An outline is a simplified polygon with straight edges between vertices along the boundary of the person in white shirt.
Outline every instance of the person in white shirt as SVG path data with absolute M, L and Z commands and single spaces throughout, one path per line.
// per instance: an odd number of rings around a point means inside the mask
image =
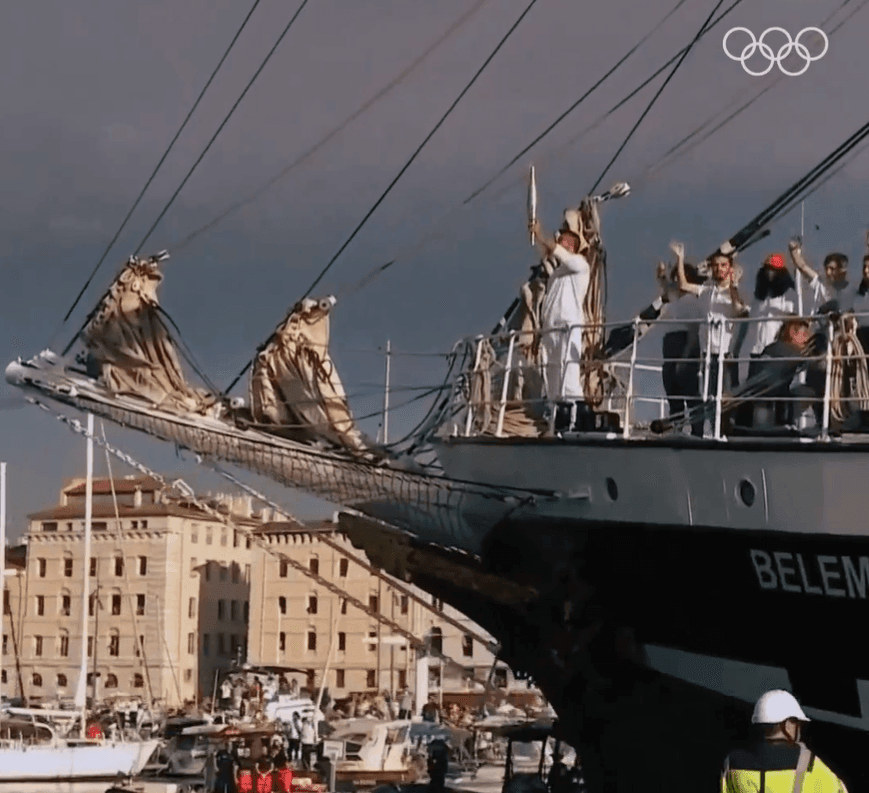
M 750 354 L 753 359 L 759 359 L 764 350 L 777 339 L 784 318 L 798 314 L 798 300 L 794 281 L 786 266 L 784 256 L 776 252 L 766 257 L 757 274 L 754 295 L 750 310 L 751 319 L 758 321 L 749 326 L 748 333 L 751 343 Z M 752 360 L 749 366 L 749 379 L 761 370 L 757 360 Z
M 582 328 L 573 326 L 581 326 L 585 321 L 583 305 L 590 279 L 590 264 L 579 251 L 585 247 L 579 234 L 569 229 L 562 229 L 554 240 L 545 236 L 538 221 L 531 224 L 531 229 L 545 254 L 553 256 L 559 264 L 549 277 L 541 311 L 541 347 L 546 397 L 557 402 L 576 402 L 583 399 L 580 366 L 582 351 Z
M 702 392 L 707 399 L 716 394 L 719 374 L 719 354 L 723 355 L 722 393 L 731 393 L 738 385 L 738 364 L 732 360 L 736 338 L 735 318 L 747 316 L 750 310 L 742 300 L 739 294 L 734 273 L 733 249 L 726 243 L 709 260 L 713 282 L 700 285 L 690 283 L 686 276 L 684 266 L 684 247 L 682 243 L 675 242 L 670 245 L 677 258 L 677 273 L 680 289 L 684 292 L 694 294 L 699 301 L 700 315 L 710 320 L 700 325 L 700 345 L 702 358 L 710 355 L 709 377 Z
M 811 296 L 809 306 L 803 308 L 806 314 L 823 313 L 830 311 L 841 313 L 853 310 L 855 291 L 848 281 L 848 258 L 845 254 L 836 252 L 828 254 L 824 259 L 823 266 L 825 277 L 823 281 L 818 273 L 808 265 L 802 251 L 801 242 L 797 237 L 789 241 L 788 250 L 795 265 L 809 281 Z
M 857 332 L 858 338 L 865 353 L 869 355 L 869 230 L 866 234 L 866 250 L 862 262 L 862 277 L 854 294 L 853 303 L 853 310 L 859 322 L 860 326 Z

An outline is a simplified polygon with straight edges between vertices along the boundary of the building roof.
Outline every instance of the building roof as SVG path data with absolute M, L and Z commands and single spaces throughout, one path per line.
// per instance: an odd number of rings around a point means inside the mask
M 146 476 L 127 478 L 114 478 L 114 493 L 119 494 L 128 494 L 140 490 L 148 492 L 154 492 L 160 490 L 163 486 L 156 478 Z M 112 479 L 107 478 L 94 478 L 93 483 L 93 494 L 98 495 L 110 495 L 112 491 Z M 86 482 L 80 482 L 74 479 L 74 483 L 63 489 L 64 493 L 69 496 L 86 496 Z
M 123 518 L 176 516 L 204 520 L 217 520 L 205 512 L 189 505 L 171 502 L 163 504 L 144 504 L 137 507 L 118 503 L 118 515 Z M 84 519 L 85 505 L 79 503 L 70 505 L 53 507 L 28 515 L 30 521 L 55 521 L 77 519 Z M 115 519 L 115 509 L 113 504 L 98 503 L 93 503 L 92 512 L 93 518 L 98 519 L 106 518 Z M 247 526 L 259 523 L 254 519 L 232 515 L 232 522 Z
M 320 533 L 325 534 L 339 531 L 337 524 L 332 523 L 328 521 L 316 521 L 305 523 L 295 520 L 288 521 L 270 521 L 262 524 L 253 530 L 254 534 L 262 535 L 277 534 L 313 534 Z

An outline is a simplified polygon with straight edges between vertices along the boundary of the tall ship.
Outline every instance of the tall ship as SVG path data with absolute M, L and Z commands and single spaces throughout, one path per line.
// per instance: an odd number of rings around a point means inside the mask
M 869 376 L 857 329 L 868 320 L 855 310 L 799 311 L 817 342 L 733 386 L 726 378 L 723 347 L 696 357 L 703 387 L 683 412 L 669 412 L 658 374 L 671 363 L 653 344 L 650 328 L 673 321 L 660 306 L 625 322 L 606 318 L 606 255 L 601 220 L 610 199 L 630 200 L 624 182 L 565 210 L 563 230 L 577 237 L 587 269 L 580 321 L 547 328 L 542 311 L 555 267 L 538 266 L 493 332 L 458 340 L 424 421 L 397 444 L 374 443 L 359 431 L 330 351 L 330 320 L 340 306 L 328 295 L 301 298 L 252 358 L 246 398 L 191 383 L 180 338 L 157 299 L 167 253 L 129 257 L 68 348 L 9 363 L 5 377 L 33 403 L 82 432 L 72 410 L 106 419 L 194 453 L 201 463 L 221 470 L 226 463 L 341 506 L 340 527 L 377 567 L 453 605 L 497 638 L 499 659 L 533 678 L 557 712 L 562 736 L 580 749 L 593 790 L 634 790 L 657 773 L 663 790 L 695 790 L 714 782 L 727 743 L 755 699 L 770 687 L 794 690 L 819 735 L 836 735 L 838 747 L 858 745 L 869 734 L 869 673 L 859 638 L 869 590 L 869 532 L 860 517 L 869 512 L 863 465 L 869 464 Z M 867 124 L 706 257 L 738 254 L 769 234 L 769 226 L 802 199 L 869 131 Z M 722 330 L 722 319 L 711 314 L 690 321 L 707 340 Z M 748 315 L 731 321 L 749 334 L 771 318 Z M 779 405 L 798 405 L 781 421 Z

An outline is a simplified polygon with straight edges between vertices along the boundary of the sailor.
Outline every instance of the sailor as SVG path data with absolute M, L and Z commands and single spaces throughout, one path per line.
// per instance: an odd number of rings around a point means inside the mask
M 759 321 L 752 323 L 750 334 L 751 344 L 750 354 L 753 359 L 759 358 L 767 346 L 776 341 L 781 328 L 783 317 L 797 314 L 798 304 L 794 281 L 787 268 L 783 254 L 773 253 L 766 257 L 757 274 L 753 301 L 751 307 L 751 317 Z M 749 367 L 749 377 L 753 376 L 758 369 L 757 361 L 752 361 Z
M 819 274 L 809 266 L 803 254 L 801 242 L 797 237 L 789 241 L 788 250 L 795 265 L 809 281 L 811 292 L 810 306 L 803 308 L 807 314 L 832 312 L 839 313 L 853 310 L 854 290 L 850 285 L 847 276 L 848 258 L 845 254 L 836 252 L 826 255 L 823 264 L 826 281 L 822 281 Z
M 582 353 L 582 325 L 585 320 L 583 305 L 590 283 L 590 266 L 582 252 L 588 248 L 581 231 L 579 211 L 567 210 L 564 214 L 564 225 L 556 238 L 546 238 L 537 220 L 531 224 L 531 230 L 546 256 L 553 256 L 559 263 L 549 278 L 541 310 L 541 347 L 546 395 L 552 402 L 575 403 L 583 399 L 580 365 Z
M 847 793 L 844 783 L 816 756 L 800 741 L 801 723 L 810 721 L 792 694 L 781 689 L 765 692 L 757 701 L 751 722 L 763 726 L 763 736 L 747 749 L 737 749 L 727 756 L 721 778 L 721 793 L 744 793 L 762 791 L 769 793 L 802 790 L 818 793 Z
M 440 793 L 444 792 L 446 774 L 448 769 L 449 754 L 449 750 L 444 740 L 440 739 L 435 739 L 430 742 L 428 746 L 428 751 L 427 768 L 430 779 L 429 784 L 429 790 L 432 793 Z
M 220 690 L 220 709 L 228 709 L 232 695 L 232 687 L 228 677 L 221 683 Z
M 233 756 L 229 749 L 228 744 L 223 743 L 214 758 L 214 769 L 216 773 L 214 788 L 215 793 L 236 793 L 235 772 L 235 761 Z
M 316 736 L 313 721 L 313 715 L 303 718 L 301 726 L 301 739 L 302 765 L 305 770 L 311 770 L 311 756 L 313 752 L 316 741 Z
M 398 718 L 402 720 L 411 718 L 413 701 L 409 688 L 405 687 L 402 693 L 402 698 L 401 696 Z

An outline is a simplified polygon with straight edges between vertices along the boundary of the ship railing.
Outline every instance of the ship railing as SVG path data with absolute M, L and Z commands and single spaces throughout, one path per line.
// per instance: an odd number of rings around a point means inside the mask
M 464 410 L 461 432 L 457 423 L 453 432 L 467 437 L 481 435 L 534 435 L 558 432 L 559 411 L 572 404 L 591 404 L 595 413 L 608 413 L 608 419 L 591 430 L 628 438 L 649 435 L 653 414 L 659 423 L 656 432 L 682 430 L 692 424 L 704 425 L 703 436 L 722 441 L 733 427 L 733 415 L 743 404 L 742 415 L 750 424 L 736 429 L 741 434 L 750 434 L 755 414 L 777 413 L 776 406 L 791 403 L 798 423 L 767 419 L 766 434 L 793 434 L 795 429 L 805 436 L 828 441 L 833 423 L 841 427 L 843 415 L 855 417 L 855 432 L 868 430 L 860 423 L 869 416 L 869 383 L 866 354 L 856 341 L 841 354 L 833 352 L 843 331 L 836 318 L 813 316 L 799 318 L 812 322 L 820 348 L 810 355 L 765 358 L 746 352 L 732 353 L 741 346 L 720 342 L 740 338 L 743 352 L 752 326 L 782 319 L 752 317 L 725 319 L 711 316 L 698 320 L 669 319 L 645 320 L 552 328 L 539 331 L 514 330 L 462 340 L 469 365 L 457 384 L 455 415 Z M 708 341 L 696 357 L 669 358 L 647 353 L 651 339 L 644 343 L 641 338 L 650 325 L 681 329 L 696 324 L 698 338 Z M 661 380 L 667 364 L 696 367 L 698 386 L 681 395 L 666 391 Z M 622 345 L 607 357 L 576 357 L 585 331 L 610 345 L 615 334 L 621 334 Z M 795 365 L 784 390 L 780 381 L 758 376 L 770 363 Z M 518 410 L 524 414 L 526 427 L 505 431 L 505 418 Z M 736 371 L 739 385 L 729 394 L 725 388 L 725 371 Z M 685 415 L 667 416 L 667 405 L 676 402 L 685 403 Z M 593 382 L 596 371 L 597 385 L 593 396 L 578 388 Z M 869 327 L 869 313 L 854 314 L 862 326 Z M 545 350 L 561 354 L 558 360 L 546 360 Z M 791 382 L 802 386 L 799 393 L 790 392 Z M 843 385 L 843 369 L 854 369 Z M 812 386 L 806 386 L 807 370 L 812 373 Z M 810 416 L 816 416 L 815 428 L 809 428 Z M 563 388 L 570 381 L 575 387 Z

